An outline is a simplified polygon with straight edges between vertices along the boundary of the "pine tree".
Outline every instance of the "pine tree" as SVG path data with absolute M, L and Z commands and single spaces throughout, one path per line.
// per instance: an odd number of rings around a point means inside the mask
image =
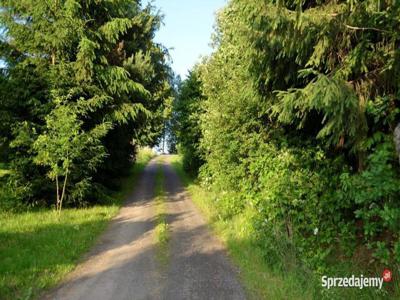
M 113 174 L 123 173 L 121 169 L 127 167 L 135 155 L 137 144 L 154 144 L 161 133 L 164 109 L 171 92 L 169 81 L 171 73 L 167 64 L 166 51 L 163 47 L 153 42 L 154 33 L 158 28 L 161 20 L 151 6 L 143 8 L 139 1 L 126 0 L 97 2 L 72 0 L 40 1 L 23 1 L 1 1 L 1 22 L 5 32 L 2 42 L 2 54 L 7 64 L 7 75 L 4 79 L 1 108 L 8 113 L 8 123 L 4 122 L 7 133 L 3 134 L 12 149 L 11 162 L 14 170 L 12 180 L 21 190 L 21 194 L 26 200 L 44 198 L 53 188 L 51 182 L 43 181 L 43 174 L 50 172 L 52 179 L 57 174 L 68 183 L 70 201 L 81 200 L 98 185 L 92 184 L 93 180 L 106 183 Z M 69 135 L 64 129 L 76 121 L 79 125 L 75 130 L 76 138 L 90 135 L 98 128 L 104 128 L 101 135 L 92 137 L 100 143 L 91 149 L 93 158 L 98 157 L 94 165 L 84 153 L 68 158 L 64 152 L 57 153 L 53 159 L 43 158 L 55 149 L 72 149 L 75 137 Z M 60 165 L 67 159 L 70 165 L 79 164 L 79 168 L 60 169 Z M 51 137 L 64 136 L 66 145 L 61 145 Z M 79 149 L 88 149 L 84 142 Z M 38 168 L 34 167 L 36 163 L 44 166 Z M 107 154 L 107 164 L 102 158 Z M 72 109 L 75 115 L 67 114 Z M 67 173 L 70 180 L 65 180 Z

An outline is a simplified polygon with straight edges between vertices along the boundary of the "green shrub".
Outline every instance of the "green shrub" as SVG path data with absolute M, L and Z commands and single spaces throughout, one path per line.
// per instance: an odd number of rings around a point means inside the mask
M 400 41 L 392 26 L 397 25 L 400 6 L 390 1 L 361 1 L 337 2 L 327 1 L 313 2 L 234 0 L 218 16 L 214 52 L 199 68 L 203 100 L 201 116 L 197 112 L 191 116 L 200 119 L 201 137 L 199 146 L 195 142 L 191 146 L 202 151 L 205 162 L 200 173 L 202 184 L 217 195 L 214 201 L 218 217 L 222 219 L 230 219 L 248 209 L 256 209 L 252 221 L 258 242 L 265 252 L 265 258 L 273 263 L 284 249 L 289 249 L 294 259 L 320 273 L 329 270 L 336 270 L 341 262 L 351 261 L 357 268 L 373 269 L 399 265 L 400 187 L 400 170 L 392 136 L 399 119 L 400 64 L 396 63 L 399 52 L 394 43 Z M 349 27 L 342 24 L 358 24 Z
M 203 111 L 202 104 L 204 100 L 201 89 L 201 83 L 198 69 L 195 69 L 190 72 L 188 78 L 179 85 L 179 93 L 175 100 L 173 105 L 174 113 L 172 119 L 172 126 L 175 134 L 179 152 L 183 155 L 183 166 L 186 171 L 193 176 L 197 176 L 199 169 L 204 163 L 203 154 L 199 146 L 202 135 L 200 125 L 200 117 Z

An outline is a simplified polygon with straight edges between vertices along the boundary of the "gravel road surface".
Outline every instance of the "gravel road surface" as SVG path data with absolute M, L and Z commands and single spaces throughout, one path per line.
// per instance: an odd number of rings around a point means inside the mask
M 244 291 L 237 278 L 237 269 L 230 263 L 223 245 L 208 229 L 206 223 L 191 201 L 184 189 L 178 176 L 169 163 L 168 155 L 151 160 L 133 188 L 134 191 L 118 214 L 113 220 L 94 248 L 86 255 L 82 262 L 64 281 L 61 285 L 44 296 L 43 299 L 81 300 L 169 299 L 173 300 L 186 299 L 245 299 Z M 154 201 L 155 179 L 160 163 L 164 176 L 166 198 L 166 218 L 170 234 L 167 264 L 161 264 L 156 255 L 156 239 L 154 233 L 156 211 Z

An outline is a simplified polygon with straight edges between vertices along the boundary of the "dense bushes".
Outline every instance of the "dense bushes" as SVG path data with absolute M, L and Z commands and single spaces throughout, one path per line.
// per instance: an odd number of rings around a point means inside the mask
M 200 125 L 200 117 L 203 111 L 202 106 L 203 97 L 200 89 L 201 85 L 199 78 L 198 70 L 193 70 L 188 77 L 178 88 L 178 94 L 175 99 L 173 107 L 172 130 L 175 133 L 176 141 L 180 146 L 180 151 L 183 156 L 183 166 L 186 171 L 192 175 L 197 175 L 200 166 L 204 163 L 200 147 L 201 130 Z
M 69 1 L 33 1 L 1 1 L 0 19 L 3 30 L 0 49 L 5 68 L 1 74 L 0 89 L 0 138 L 1 160 L 9 162 L 12 172 L 8 179 L 8 183 L 17 198 L 31 204 L 41 203 L 45 204 L 54 203 L 53 199 L 57 199 L 57 206 L 64 198 L 68 203 L 81 204 L 85 201 L 95 201 L 106 186 L 112 186 L 113 179 L 129 171 L 130 163 L 135 157 L 138 145 L 154 145 L 163 131 L 164 111 L 170 101 L 171 91 L 170 81 L 171 77 L 165 48 L 153 41 L 154 34 L 162 21 L 151 6 L 143 7 L 139 1 L 126 0 L 101 2 L 70 0 Z
M 217 192 L 216 204 L 221 218 L 229 218 L 246 210 L 255 210 L 254 225 L 257 232 L 257 240 L 267 253 L 273 253 L 274 239 L 285 239 L 295 250 L 299 258 L 314 269 L 324 270 L 334 261 L 352 258 L 359 263 L 377 266 L 392 266 L 400 263 L 399 251 L 400 201 L 400 170 L 393 140 L 393 132 L 399 119 L 400 71 L 398 46 L 400 37 L 395 29 L 399 24 L 400 5 L 389 1 L 280 1 L 232 0 L 218 16 L 218 24 L 214 42 L 216 50 L 199 69 L 203 100 L 201 117 L 197 111 L 192 115 L 201 120 L 200 148 L 205 161 L 200 173 L 203 184 Z

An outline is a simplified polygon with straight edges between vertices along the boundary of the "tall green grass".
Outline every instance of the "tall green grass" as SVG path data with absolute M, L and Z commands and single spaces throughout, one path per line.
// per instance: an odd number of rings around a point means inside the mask
M 112 195 L 113 201 L 106 205 L 100 205 L 92 207 L 79 209 L 64 209 L 60 216 L 52 210 L 29 211 L 16 213 L 10 212 L 0 212 L 0 299 L 29 299 L 37 297 L 43 290 L 53 287 L 69 272 L 75 267 L 79 259 L 95 242 L 98 236 L 106 227 L 108 222 L 118 211 L 121 204 L 133 187 L 134 181 L 147 163 L 155 155 L 148 149 L 139 152 L 138 158 L 128 177 L 123 179 L 120 184 L 120 190 Z

